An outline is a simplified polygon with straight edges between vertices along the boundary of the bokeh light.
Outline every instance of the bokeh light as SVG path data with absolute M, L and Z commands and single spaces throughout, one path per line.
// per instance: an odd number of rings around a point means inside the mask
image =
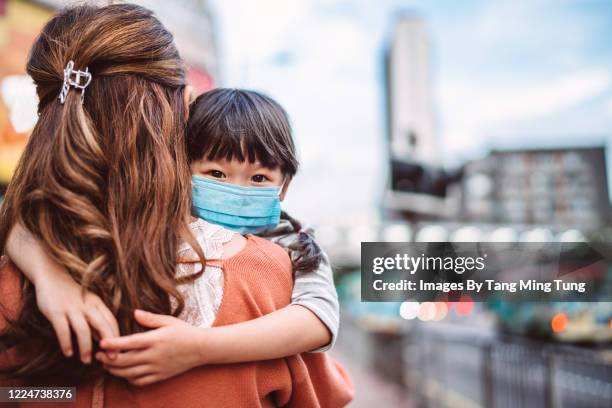
M 474 303 L 471 297 L 466 295 L 462 295 L 460 301 L 461 302 L 457 302 L 453 305 L 455 306 L 456 314 L 459 316 L 467 316 L 473 311 L 474 307 Z
M 565 330 L 569 321 L 567 315 L 564 313 L 558 313 L 553 316 L 553 317 L 551 321 L 551 327 L 554 333 L 559 333 Z
M 406 301 L 401 304 L 399 313 L 401 317 L 407 320 L 411 320 L 416 318 L 419 314 L 420 306 L 419 302 L 413 301 Z
M 448 307 L 446 303 L 447 302 L 435 302 L 436 312 L 436 313 L 433 319 L 435 321 L 440 321 L 444 319 L 447 316 L 448 312 Z
M 433 320 L 435 318 L 437 309 L 436 310 L 436 305 L 432 302 L 425 302 L 420 305 L 420 308 L 418 314 L 418 319 L 425 322 Z

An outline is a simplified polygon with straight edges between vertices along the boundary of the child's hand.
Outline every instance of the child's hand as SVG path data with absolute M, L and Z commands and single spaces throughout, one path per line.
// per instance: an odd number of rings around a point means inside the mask
M 143 326 L 156 329 L 147 332 L 134 334 L 117 338 L 105 339 L 99 343 L 103 349 L 121 352 L 113 360 L 103 353 L 97 353 L 96 357 L 110 373 L 116 376 L 125 378 L 134 385 L 146 385 L 172 377 L 204 363 L 201 341 L 204 330 L 194 327 L 175 317 L 136 310 L 135 315 L 136 320 Z

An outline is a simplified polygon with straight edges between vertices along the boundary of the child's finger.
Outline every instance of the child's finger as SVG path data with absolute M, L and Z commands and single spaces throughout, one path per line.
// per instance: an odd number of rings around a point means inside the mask
M 153 341 L 153 337 L 152 332 L 146 332 L 144 333 L 140 333 L 119 337 L 107 339 L 103 339 L 100 343 L 100 347 L 104 349 L 121 350 L 129 350 L 146 348 L 150 346 Z
M 114 359 L 109 357 L 105 353 L 101 352 L 96 353 L 96 359 L 102 363 L 109 366 L 117 368 L 126 367 L 142 364 L 149 362 L 148 354 L 144 351 L 131 351 L 124 353 L 119 353 Z
M 105 365 L 104 367 L 107 371 L 116 376 L 126 378 L 135 377 L 139 377 L 149 375 L 153 373 L 154 369 L 151 365 L 140 365 L 124 368 L 118 368 Z

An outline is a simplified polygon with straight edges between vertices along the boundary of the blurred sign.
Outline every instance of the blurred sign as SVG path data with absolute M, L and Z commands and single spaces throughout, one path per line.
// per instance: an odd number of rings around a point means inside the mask
M 36 37 L 45 23 L 53 15 L 51 10 L 28 2 L 11 0 L 0 0 L 0 174 L 0 184 L 8 183 L 37 118 L 36 112 L 37 100 L 34 87 L 30 79 L 25 73 L 25 66 L 29 50 Z

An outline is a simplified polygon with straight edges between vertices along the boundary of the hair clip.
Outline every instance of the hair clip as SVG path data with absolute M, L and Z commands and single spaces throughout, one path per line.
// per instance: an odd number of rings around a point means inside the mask
M 85 88 L 89 85 L 92 79 L 92 76 L 87 67 L 86 67 L 85 71 L 74 70 L 74 61 L 70 60 L 66 66 L 64 70 L 64 76 L 63 85 L 59 97 L 60 103 L 63 104 L 64 103 L 71 86 L 78 89 L 81 89 L 81 103 L 83 103 L 84 97 Z

